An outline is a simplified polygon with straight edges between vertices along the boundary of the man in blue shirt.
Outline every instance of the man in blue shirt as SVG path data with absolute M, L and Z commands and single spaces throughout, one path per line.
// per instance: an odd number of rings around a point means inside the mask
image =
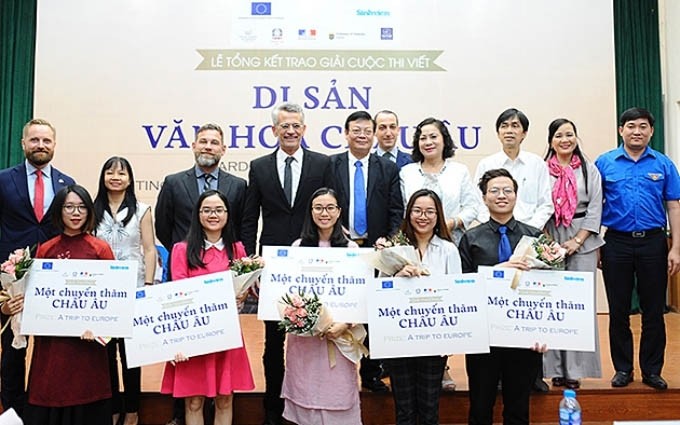
M 676 167 L 669 158 L 647 146 L 654 132 L 654 118 L 650 112 L 641 108 L 630 108 L 620 116 L 618 130 L 624 144 L 600 156 L 595 163 L 602 176 L 604 199 L 602 225 L 607 227 L 605 238 L 606 244 L 601 251 L 602 268 L 610 312 L 609 336 L 611 356 L 616 372 L 611 381 L 612 387 L 624 387 L 633 381 L 633 340 L 630 328 L 629 314 L 633 284 L 636 279 L 642 313 L 642 333 L 640 342 L 639 359 L 643 383 L 660 390 L 667 389 L 667 382 L 661 377 L 666 339 L 664 317 L 667 277 L 680 271 L 680 178 Z M 666 238 L 666 212 L 670 223 L 672 246 L 668 250 Z

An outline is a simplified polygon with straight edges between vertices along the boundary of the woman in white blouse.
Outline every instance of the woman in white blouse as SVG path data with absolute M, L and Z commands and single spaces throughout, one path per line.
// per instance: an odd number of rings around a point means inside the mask
M 471 179 L 470 174 L 466 166 L 453 160 L 454 153 L 457 148 L 448 130 L 442 121 L 434 118 L 427 118 L 417 125 L 413 140 L 413 149 L 412 156 L 414 163 L 406 165 L 400 170 L 400 181 L 402 196 L 405 203 L 416 190 L 425 188 L 434 191 L 441 199 L 447 224 L 457 246 L 463 233 L 476 217 L 482 205 L 480 193 Z

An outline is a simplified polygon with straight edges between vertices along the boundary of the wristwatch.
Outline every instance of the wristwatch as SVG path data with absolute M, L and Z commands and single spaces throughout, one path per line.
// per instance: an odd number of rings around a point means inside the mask
M 575 236 L 574 239 L 577 243 L 578 245 L 582 245 L 583 244 L 583 240 L 581 239 L 577 236 Z

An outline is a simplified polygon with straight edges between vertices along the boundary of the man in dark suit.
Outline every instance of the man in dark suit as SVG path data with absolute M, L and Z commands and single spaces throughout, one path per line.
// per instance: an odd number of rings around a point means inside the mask
M 5 261 L 15 249 L 35 246 L 53 237 L 58 233 L 52 224 L 50 206 L 55 194 L 64 187 L 75 183 L 73 179 L 50 165 L 56 144 L 56 131 L 49 122 L 41 119 L 33 119 L 24 126 L 21 143 L 26 158 L 22 164 L 0 171 L 0 258 L 0 262 Z M 25 364 L 26 348 L 16 349 L 12 346 L 14 335 L 9 326 L 1 335 L 2 350 L 0 363 L 1 399 L 4 410 L 12 408 L 21 416 L 26 402 L 25 387 Z M 3 326 L 9 319 L 10 315 L 15 313 L 11 308 L 13 301 L 8 301 L 0 308 Z
M 351 238 L 362 247 L 371 247 L 379 237 L 388 236 L 396 233 L 403 219 L 403 205 L 399 182 L 399 170 L 394 162 L 370 153 L 375 126 L 370 114 L 364 111 L 353 112 L 346 120 L 344 133 L 349 146 L 349 151 L 331 156 L 332 172 L 336 180 L 339 205 L 347 213 L 343 215 L 343 225 L 349 230 Z M 379 361 L 362 357 L 360 372 L 363 387 L 375 392 L 386 392 L 389 388 L 381 381 L 382 369 Z M 368 337 L 364 342 L 368 347 Z
M 229 219 L 232 223 L 238 240 L 247 185 L 245 180 L 220 169 L 219 163 L 226 150 L 223 140 L 223 131 L 219 125 L 208 123 L 198 129 L 192 147 L 195 159 L 195 165 L 189 169 L 167 176 L 159 193 L 155 209 L 155 228 L 157 237 L 170 254 L 174 244 L 185 239 L 192 219 L 192 212 L 201 193 L 208 189 L 219 190 L 225 194 L 229 203 Z M 173 419 L 167 424 L 178 425 L 184 423 L 184 399 L 175 399 Z M 169 254 L 167 267 L 169 266 Z
M 400 170 L 405 165 L 413 162 L 411 155 L 400 150 L 397 146 L 397 141 L 400 135 L 400 129 L 396 113 L 388 110 L 382 110 L 376 114 L 374 118 L 376 130 L 375 134 L 378 144 L 374 153 L 395 163 Z
M 306 127 L 304 123 L 304 113 L 301 106 L 290 103 L 285 103 L 275 107 L 272 112 L 272 130 L 278 141 L 280 147 L 272 153 L 251 161 L 242 230 L 242 240 L 249 255 L 256 253 L 256 236 L 258 225 L 258 218 L 262 213 L 262 229 L 259 239 L 260 250 L 263 245 L 291 245 L 300 235 L 309 200 L 314 191 L 322 187 L 334 187 L 329 160 L 327 156 L 301 148 L 301 143 Z M 280 397 L 284 371 L 284 357 L 283 346 L 285 333 L 277 329 L 277 321 L 265 321 L 265 343 L 263 361 L 266 385 L 264 404 L 266 417 L 265 424 L 281 424 L 284 404 Z
M 245 180 L 220 169 L 219 163 L 226 150 L 223 140 L 223 131 L 217 124 L 204 124 L 197 132 L 192 147 L 195 158 L 195 165 L 187 170 L 166 176 L 158 197 L 155 209 L 155 225 L 156 235 L 165 248 L 170 252 L 174 244 L 185 239 L 191 220 L 191 213 L 200 194 L 207 189 L 219 190 L 225 194 L 229 202 L 229 219 L 232 223 L 238 240 L 240 233 L 247 184 Z

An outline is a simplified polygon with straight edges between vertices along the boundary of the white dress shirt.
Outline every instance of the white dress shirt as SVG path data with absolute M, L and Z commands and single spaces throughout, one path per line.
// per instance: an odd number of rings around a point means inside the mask
M 291 205 L 294 205 L 296 197 L 296 193 L 299 185 L 303 158 L 303 152 L 302 148 L 298 148 L 292 156 L 295 160 L 291 162 L 292 183 L 291 190 Z M 278 148 L 276 157 L 277 171 L 282 189 L 284 187 L 285 163 L 286 159 L 290 156 L 282 150 Z
M 517 201 L 513 213 L 514 219 L 542 230 L 554 211 L 552 200 L 550 180 L 548 168 L 544 160 L 537 155 L 529 152 L 521 151 L 515 160 L 510 159 L 504 152 L 500 151 L 479 161 L 476 171 L 474 181 L 478 182 L 482 175 L 488 170 L 502 168 L 506 169 L 518 183 Z M 488 221 L 489 217 L 488 208 L 482 208 L 477 220 L 482 223 Z

